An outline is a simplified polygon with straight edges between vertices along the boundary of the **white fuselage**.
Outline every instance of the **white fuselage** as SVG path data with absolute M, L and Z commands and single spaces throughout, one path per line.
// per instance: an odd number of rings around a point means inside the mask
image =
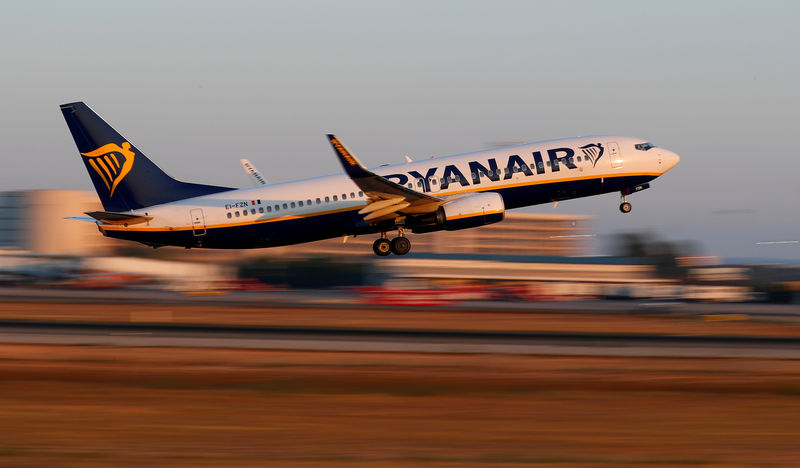
M 593 136 L 546 141 L 441 157 L 375 168 L 374 172 L 392 181 L 418 191 L 445 198 L 477 192 L 497 192 L 504 196 L 507 209 L 555 200 L 580 197 L 621 189 L 629 181 L 631 186 L 654 179 L 674 167 L 680 159 L 676 154 L 665 149 L 649 146 L 644 140 L 619 136 Z M 103 230 L 117 237 L 126 237 L 124 232 L 145 233 L 226 229 L 261 224 L 268 224 L 339 213 L 355 213 L 367 204 L 367 197 L 345 173 L 244 188 L 143 208 L 134 213 L 152 218 L 146 224 L 102 226 Z M 336 235 L 350 234 L 346 228 L 330 231 Z

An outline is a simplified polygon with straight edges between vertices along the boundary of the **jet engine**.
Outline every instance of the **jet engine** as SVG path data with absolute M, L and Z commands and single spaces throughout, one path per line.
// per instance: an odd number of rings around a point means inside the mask
M 475 227 L 500 222 L 504 217 L 504 204 L 501 194 L 490 192 L 468 195 L 448 202 L 439 207 L 436 213 L 436 225 L 446 230 L 456 230 Z

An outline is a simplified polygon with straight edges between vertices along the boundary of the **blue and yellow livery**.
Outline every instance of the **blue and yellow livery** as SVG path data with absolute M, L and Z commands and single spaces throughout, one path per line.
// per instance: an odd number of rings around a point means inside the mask
M 593 136 L 539 142 L 368 169 L 333 135 L 327 135 L 345 173 L 309 179 L 240 189 L 183 182 L 170 177 L 82 102 L 61 105 L 61 109 L 105 211 L 88 213 L 104 235 L 151 245 L 211 248 L 259 248 L 294 244 L 347 235 L 379 234 L 372 248 L 377 255 L 407 254 L 412 246 L 405 234 L 406 229 L 418 233 L 469 228 L 502 221 L 506 209 L 620 191 L 622 212 L 630 212 L 627 195 L 649 187 L 649 182 L 678 164 L 679 156 L 640 139 L 620 136 Z M 386 234 L 394 230 L 398 233 L 390 240 Z

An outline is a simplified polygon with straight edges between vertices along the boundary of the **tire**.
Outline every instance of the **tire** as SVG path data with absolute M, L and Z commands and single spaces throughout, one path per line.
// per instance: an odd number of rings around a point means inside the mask
M 622 213 L 629 213 L 632 209 L 632 205 L 628 202 L 624 202 L 620 204 L 619 208 Z
M 394 238 L 391 242 L 391 251 L 396 255 L 404 255 L 408 253 L 411 249 L 411 244 L 408 238 L 401 236 Z
M 379 238 L 373 244 L 373 250 L 376 255 L 381 256 L 388 256 L 392 251 L 391 244 L 387 239 Z

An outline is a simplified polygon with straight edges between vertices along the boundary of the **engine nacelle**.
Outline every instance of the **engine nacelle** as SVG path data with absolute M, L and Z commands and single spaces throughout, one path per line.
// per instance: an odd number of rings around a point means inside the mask
M 501 194 L 490 192 L 468 195 L 448 202 L 439 207 L 436 214 L 436 224 L 447 230 L 456 230 L 475 227 L 500 222 L 504 217 L 504 204 Z

